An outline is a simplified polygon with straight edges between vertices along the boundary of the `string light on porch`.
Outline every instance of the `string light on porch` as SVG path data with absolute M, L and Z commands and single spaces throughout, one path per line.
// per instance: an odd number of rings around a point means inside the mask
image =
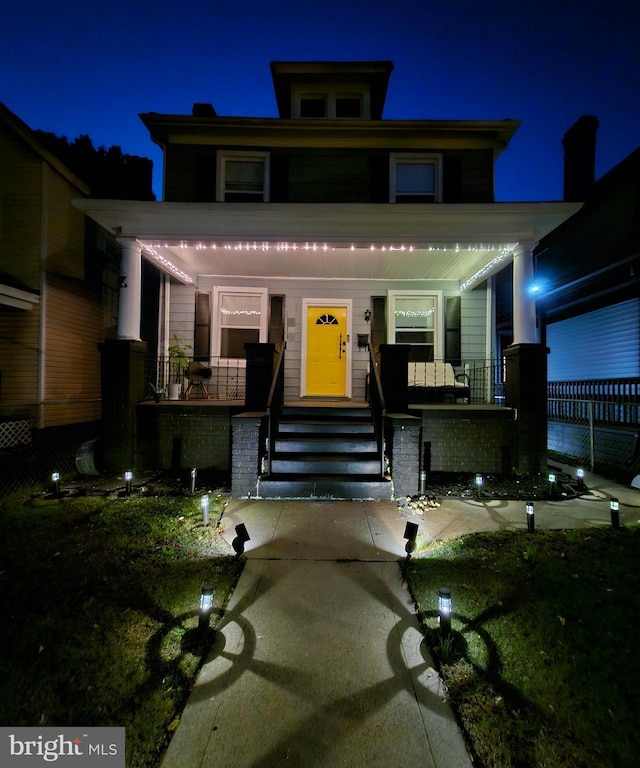
M 511 251 L 507 249 L 502 251 L 464 282 L 460 285 L 460 292 L 464 291 L 487 276 L 497 266 L 506 259 L 511 256 Z

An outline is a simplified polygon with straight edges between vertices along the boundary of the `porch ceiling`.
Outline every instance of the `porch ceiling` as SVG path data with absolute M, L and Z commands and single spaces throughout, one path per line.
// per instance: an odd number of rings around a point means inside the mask
M 262 204 L 129 202 L 82 199 L 73 204 L 117 236 L 137 239 L 144 247 L 145 256 L 181 282 L 196 282 L 199 275 L 328 279 L 413 280 L 417 279 L 458 280 L 462 284 L 481 272 L 482 278 L 506 264 L 513 246 L 524 240 L 535 242 L 575 212 L 581 203 L 502 203 L 470 205 Z

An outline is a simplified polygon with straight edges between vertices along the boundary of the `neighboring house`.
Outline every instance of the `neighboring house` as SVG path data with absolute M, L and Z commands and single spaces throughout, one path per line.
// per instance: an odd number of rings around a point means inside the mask
M 99 344 L 116 333 L 120 248 L 113 237 L 71 204 L 72 200 L 91 195 L 89 185 L 47 148 L 46 135 L 36 133 L 6 107 L 0 104 L 0 441 L 5 479 L 11 474 L 4 462 L 12 457 L 6 453 L 32 444 L 48 467 L 33 466 L 34 475 L 52 468 L 67 471 L 72 468 L 75 449 L 85 440 L 96 436 L 101 415 L 101 365 Z M 16 471 L 24 470 L 25 456 Z
M 594 183 L 593 169 L 597 120 L 585 115 L 571 130 L 569 137 L 580 132 L 587 152 L 587 174 L 578 193 L 567 188 L 565 197 L 581 196 L 586 202 L 580 210 L 542 239 L 535 250 L 537 301 L 543 342 L 550 348 L 548 367 L 549 391 L 549 449 L 578 459 L 627 480 L 640 471 L 639 411 L 640 385 L 640 147 Z
M 163 359 L 175 337 L 191 347 L 189 354 L 213 370 L 210 389 L 220 393 L 216 418 L 233 425 L 233 399 L 244 396 L 245 344 L 286 346 L 282 380 L 284 403 L 322 397 L 362 403 L 376 381 L 369 346 L 390 362 L 397 345 L 407 345 L 409 360 L 450 363 L 459 376 L 480 365 L 487 385 L 487 367 L 496 355 L 492 293 L 487 288 L 487 278 L 514 260 L 514 350 L 538 346 L 534 302 L 527 289 L 533 275 L 532 248 L 545 235 L 580 207 L 577 203 L 495 203 L 494 198 L 494 163 L 520 125 L 517 121 L 385 120 L 382 116 L 392 62 L 273 62 L 271 68 L 279 117 L 219 117 L 211 104 L 195 104 L 190 115 L 143 114 L 142 120 L 164 152 L 164 200 L 160 204 L 83 200 L 76 205 L 121 239 L 126 287 L 121 290 L 118 339 L 143 355 Z M 512 421 L 487 444 L 487 410 L 470 404 L 456 422 L 459 433 L 428 420 L 436 411 L 428 406 L 410 409 L 419 425 L 419 455 L 428 442 L 431 447 L 431 469 L 489 471 L 538 471 L 545 458 L 537 449 L 527 456 L 526 405 L 519 404 L 519 427 L 514 427 L 516 410 L 493 418 Z M 211 401 L 158 406 L 172 422 L 144 413 L 138 436 L 138 462 L 180 466 L 224 466 L 231 428 L 204 452 L 202 436 Z M 145 352 L 139 345 L 148 294 L 142 295 L 141 261 L 153 263 L 163 274 L 157 301 L 159 342 Z M 390 402 L 397 398 L 390 383 L 384 394 Z M 399 364 L 407 386 L 407 356 Z M 491 386 L 485 386 L 483 400 L 492 399 Z M 219 385 L 223 373 L 230 386 Z

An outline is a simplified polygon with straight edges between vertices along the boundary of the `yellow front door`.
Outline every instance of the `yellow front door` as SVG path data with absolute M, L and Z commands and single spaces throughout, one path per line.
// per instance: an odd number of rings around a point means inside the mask
M 310 396 L 331 396 L 335 397 L 346 396 L 347 362 L 347 307 L 316 306 L 307 308 L 307 352 L 306 375 L 306 394 Z

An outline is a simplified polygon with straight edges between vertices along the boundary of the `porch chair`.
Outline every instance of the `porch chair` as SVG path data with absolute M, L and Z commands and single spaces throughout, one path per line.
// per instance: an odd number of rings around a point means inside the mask
M 212 377 L 212 371 L 210 367 L 206 367 L 201 363 L 197 361 L 190 361 L 187 372 L 188 386 L 185 393 L 185 399 L 188 399 L 194 387 L 199 388 L 203 399 L 210 399 L 206 384 Z

